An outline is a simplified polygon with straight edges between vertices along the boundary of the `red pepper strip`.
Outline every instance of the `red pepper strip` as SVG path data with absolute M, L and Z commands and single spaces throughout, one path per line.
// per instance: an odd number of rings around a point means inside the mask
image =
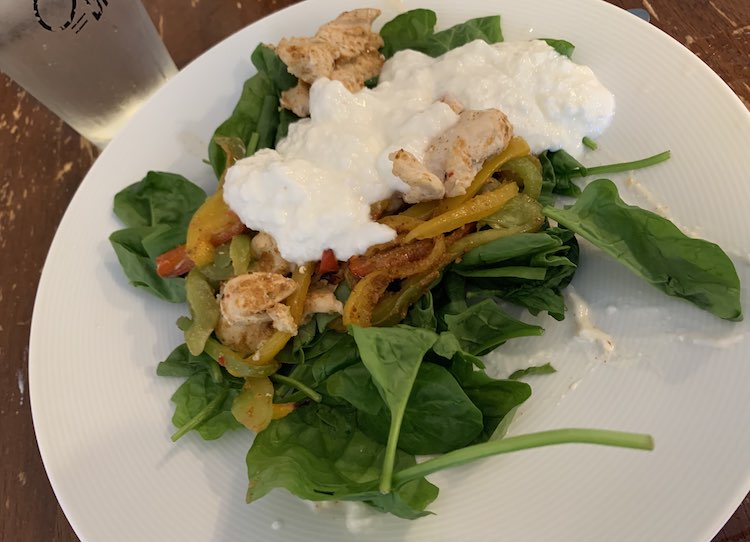
M 228 222 L 224 227 L 224 228 L 212 234 L 210 238 L 210 241 L 213 246 L 219 246 L 228 242 L 235 236 L 244 233 L 247 229 L 236 214 L 229 210 L 227 213 Z
M 170 277 L 175 277 L 183 275 L 187 273 L 193 268 L 195 264 L 187 255 L 185 245 L 182 244 L 156 257 L 156 270 L 158 275 L 165 278 Z
M 319 265 L 319 274 L 335 273 L 339 271 L 339 263 L 332 249 L 325 249 L 322 253 Z
M 348 260 L 349 270 L 356 276 L 361 278 L 378 269 L 385 269 L 390 271 L 392 277 L 398 276 L 401 268 L 418 261 L 427 256 L 432 250 L 434 246 L 434 242 L 428 239 L 411 242 L 405 245 L 399 245 L 385 250 L 369 256 L 353 256 Z
M 187 254 L 186 245 L 182 244 L 160 255 L 155 259 L 157 268 L 157 274 L 164 278 L 180 276 L 189 272 L 196 265 L 193 261 Z M 231 212 L 230 218 L 231 222 L 223 229 L 213 234 L 210 239 L 211 246 L 219 246 L 229 241 L 235 236 L 244 233 L 247 229 L 235 214 Z

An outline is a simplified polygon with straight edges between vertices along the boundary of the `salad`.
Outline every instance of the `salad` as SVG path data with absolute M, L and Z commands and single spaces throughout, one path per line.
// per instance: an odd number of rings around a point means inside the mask
M 459 190 L 440 195 L 431 177 L 425 186 L 402 179 L 409 187 L 369 206 L 370 219 L 394 232 L 391 238 L 349 256 L 325 246 L 317 259 L 298 260 L 289 245 L 242 220 L 226 201 L 223 193 L 238 165 L 274 147 L 283 147 L 285 138 L 306 123 L 305 93 L 314 95 L 317 84 L 283 61 L 284 49 L 260 44 L 251 57 L 259 72 L 247 81 L 233 114 L 217 128 L 209 148 L 209 160 L 220 184 L 211 196 L 179 175 L 153 171 L 115 196 L 115 212 L 127 227 L 111 235 L 111 241 L 129 281 L 170 302 L 187 303 L 190 314 L 177 321 L 186 338 L 157 368 L 157 374 L 186 379 L 174 394 L 174 441 L 193 429 L 206 439 L 220 438 L 227 430 L 245 427 L 257 433 L 247 456 L 250 502 L 278 487 L 307 500 L 357 500 L 411 520 L 426 514 L 439 489 L 424 478 L 434 472 L 491 455 L 550 444 L 582 442 L 648 449 L 654 446 L 650 436 L 589 429 L 560 430 L 503 438 L 514 412 L 532 393 L 523 376 L 555 372 L 552 363 L 529 368 L 501 381 L 487 375 L 482 357 L 512 338 L 542 334 L 543 329 L 514 318 L 503 307 L 509 302 L 536 314 L 544 312 L 559 320 L 565 317 L 564 291 L 579 265 L 578 235 L 605 251 L 666 294 L 681 297 L 727 320 L 741 320 L 738 277 L 729 258 L 714 244 L 685 236 L 667 219 L 622 202 L 612 182 L 598 177 L 581 189 L 574 180 L 652 165 L 668 158 L 668 152 L 635 162 L 587 168 L 564 150 L 533 152 L 526 139 L 509 131 L 487 156 L 472 157 L 470 180 Z M 363 31 L 361 12 L 354 27 L 365 57 L 355 75 L 345 71 L 343 84 L 378 88 L 379 62 L 411 48 L 434 58 L 478 39 L 490 43 L 502 42 L 499 16 L 476 19 L 436 33 L 436 15 L 428 10 L 412 10 L 385 24 L 379 34 Z M 572 56 L 574 45 L 560 40 L 545 40 L 559 55 Z M 460 117 L 465 108 L 446 97 L 442 105 Z M 332 27 L 312 38 L 325 42 Z M 426 198 L 406 196 L 416 186 Z M 572 205 L 558 204 L 559 197 L 572 198 Z M 332 71 L 346 67 L 333 61 Z

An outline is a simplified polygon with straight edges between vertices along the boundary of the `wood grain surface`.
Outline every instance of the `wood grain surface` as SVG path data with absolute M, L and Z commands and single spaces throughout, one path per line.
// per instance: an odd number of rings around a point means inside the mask
M 0 72 L 0 441 L 2 477 L 0 496 L 0 542 L 69 542 L 78 540 L 57 503 L 44 470 L 36 444 L 29 405 L 27 381 L 28 343 L 34 297 L 46 254 L 59 222 L 75 190 L 98 154 L 95 149 Z M 652 23 L 686 46 L 722 77 L 746 105 L 750 107 L 750 0 L 614 0 L 614 4 L 627 8 L 642 8 L 650 13 Z M 295 2 L 288 0 L 143 0 L 178 67 L 182 67 L 220 40 L 259 18 Z M 750 541 L 750 497 L 746 499 L 713 542 Z

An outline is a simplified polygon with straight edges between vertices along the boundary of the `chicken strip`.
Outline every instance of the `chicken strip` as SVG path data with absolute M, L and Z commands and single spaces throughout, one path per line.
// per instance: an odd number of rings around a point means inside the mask
M 296 290 L 297 286 L 295 281 L 277 273 L 254 272 L 234 277 L 225 283 L 221 288 L 220 309 L 221 317 L 229 324 L 244 324 L 249 325 L 266 323 L 270 321 L 277 330 L 295 334 L 297 329 L 288 306 L 281 302 Z
M 268 234 L 264 232 L 260 232 L 251 239 L 251 249 L 254 256 L 255 260 L 252 264 L 252 270 L 285 275 L 291 272 L 291 265 L 281 255 L 274 239 Z
M 303 317 L 303 321 L 307 320 L 312 314 L 319 313 L 334 313 L 343 314 L 343 305 L 341 301 L 337 299 L 334 293 L 335 287 L 323 281 L 320 281 L 309 289 L 305 302 Z
M 450 197 L 464 194 L 482 165 L 485 159 L 502 151 L 508 144 L 513 135 L 513 128 L 505 114 L 496 109 L 480 110 L 465 110 L 460 113 L 458 122 L 432 141 L 425 155 L 425 165 L 430 172 L 445 181 L 445 196 Z
M 409 190 L 403 194 L 403 201 L 407 203 L 416 203 L 424 201 L 441 199 L 445 194 L 445 187 L 443 181 L 437 176 L 428 170 L 425 165 L 410 153 L 403 148 L 390 154 L 389 157 L 393 162 L 392 173 L 410 186 Z
M 371 28 L 372 23 L 380 14 L 380 10 L 363 8 L 342 13 L 335 19 L 321 26 L 314 37 L 283 38 L 276 47 L 276 51 L 280 58 L 286 65 L 289 72 L 297 77 L 302 83 L 311 84 L 317 79 L 323 77 L 341 81 L 349 91 L 354 92 L 363 88 L 365 81 L 379 74 L 385 58 L 378 51 L 383 44 L 381 36 Z M 309 109 L 309 90 L 302 84 L 283 93 L 281 105 L 299 116 L 308 116 Z
M 333 45 L 337 50 L 341 59 L 350 59 L 364 53 L 377 50 L 383 46 L 383 40 L 379 33 L 373 32 L 371 27 L 373 22 L 381 14 L 380 10 L 371 8 L 362 8 L 344 12 L 335 19 L 321 26 L 315 36 Z
M 310 115 L 309 100 L 310 85 L 306 82 L 299 80 L 296 86 L 282 92 L 280 99 L 280 105 L 284 108 L 289 110 L 299 117 L 306 117 Z

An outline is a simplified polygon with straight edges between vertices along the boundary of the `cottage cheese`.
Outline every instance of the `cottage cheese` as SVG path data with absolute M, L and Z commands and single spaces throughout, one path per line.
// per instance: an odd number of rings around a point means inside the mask
M 517 134 L 525 138 L 534 153 L 562 148 L 574 155 L 581 155 L 583 136 L 595 138 L 607 128 L 614 114 L 614 98 L 588 67 L 575 64 L 542 41 L 514 42 L 491 44 L 477 40 L 435 59 L 414 51 L 401 51 L 385 63 L 378 87 L 351 94 L 338 82 L 323 78 L 312 84 L 309 117 L 290 126 L 288 136 L 273 150 L 266 149 L 238 162 L 226 172 L 224 199 L 248 227 L 269 233 L 276 240 L 283 258 L 296 263 L 319 259 L 322 250 L 332 248 L 340 260 L 365 251 L 368 247 L 392 239 L 396 232 L 369 219 L 369 205 L 408 188 L 391 170 L 390 152 L 403 148 L 421 159 L 431 139 L 453 125 L 459 117 L 439 99 L 449 94 L 468 109 L 500 108 L 508 117 Z

